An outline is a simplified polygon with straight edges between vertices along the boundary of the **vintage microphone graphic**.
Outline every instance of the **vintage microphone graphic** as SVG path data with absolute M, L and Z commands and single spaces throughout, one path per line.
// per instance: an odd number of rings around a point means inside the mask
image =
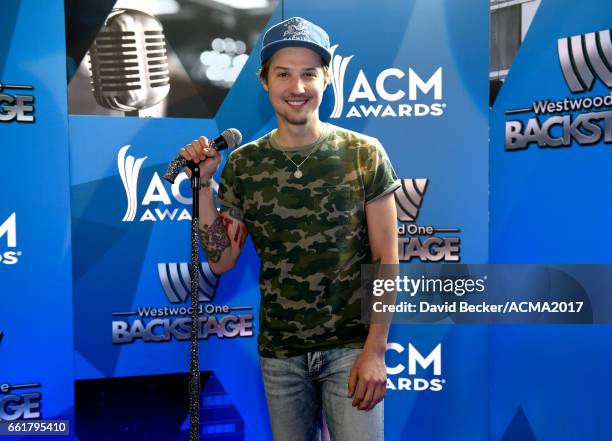
M 108 109 L 122 111 L 129 115 L 138 115 L 139 111 L 154 106 L 166 98 L 170 89 L 170 81 L 165 39 L 162 25 L 156 17 L 141 11 L 130 9 L 116 9 L 110 13 L 90 48 L 90 74 L 94 97 L 98 104 Z

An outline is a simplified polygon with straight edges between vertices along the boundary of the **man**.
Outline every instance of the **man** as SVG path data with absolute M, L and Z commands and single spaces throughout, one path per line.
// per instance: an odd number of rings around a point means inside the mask
M 386 388 L 386 368 L 384 362 L 388 325 L 361 323 L 360 265 L 374 262 L 398 264 L 395 202 L 392 193 L 400 185 L 383 148 L 376 139 L 323 123 L 319 120 L 319 108 L 325 88 L 329 82 L 329 38 L 323 29 L 299 17 L 293 17 L 270 28 L 264 36 L 261 58 L 260 80 L 276 113 L 278 129 L 232 152 L 222 174 L 219 189 L 220 215 L 216 209 L 210 183 L 220 161 L 219 153 L 207 148 L 208 142 L 203 136 L 180 150 L 183 157 L 200 163 L 203 186 L 200 192 L 200 238 L 212 270 L 219 274 L 229 271 L 238 259 L 247 233 L 251 236 L 261 261 L 260 273 L 261 307 L 258 346 L 272 428 L 276 441 L 318 441 L 321 413 L 325 418 L 333 441 L 383 440 L 383 399 Z

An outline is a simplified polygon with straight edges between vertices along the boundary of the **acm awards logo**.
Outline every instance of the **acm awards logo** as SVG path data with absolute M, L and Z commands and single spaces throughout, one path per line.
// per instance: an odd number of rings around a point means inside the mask
M 387 390 L 400 391 L 427 391 L 438 392 L 443 390 L 446 380 L 443 376 L 442 365 L 442 346 L 440 342 L 430 353 L 425 355 L 420 352 L 410 343 L 406 346 L 396 342 L 389 342 L 386 349 L 387 377 Z
M 13 265 L 18 263 L 19 259 L 22 255 L 22 251 L 17 249 L 17 221 L 16 212 L 14 212 L 0 224 L 0 264 L 9 265 Z
M 568 89 L 573 95 L 560 100 L 535 100 L 529 108 L 507 110 L 504 114 L 509 115 L 528 113 L 536 113 L 526 123 L 521 120 L 505 121 L 505 151 L 525 150 L 532 144 L 536 144 L 541 148 L 550 148 L 569 147 L 574 141 L 579 145 L 587 146 L 601 143 L 612 143 L 612 110 L 604 110 L 612 105 L 612 91 L 605 95 L 583 96 L 578 95 L 591 91 L 598 81 L 609 89 L 612 88 L 612 37 L 610 29 L 562 38 L 557 41 L 557 55 L 561 71 Z
M 332 86 L 335 98 L 334 109 L 329 117 L 333 118 L 418 117 L 429 116 L 442 116 L 447 105 L 443 101 L 443 67 L 438 67 L 429 78 L 424 78 L 411 68 L 404 70 L 394 67 L 385 69 L 378 73 L 376 77 L 368 78 L 363 69 L 360 69 L 351 87 L 346 103 L 344 98 L 345 80 L 348 66 L 354 56 L 345 57 L 336 53 L 338 45 L 331 47 L 332 57 L 330 65 L 332 74 Z M 436 102 L 430 103 L 418 102 L 425 98 Z M 347 108 L 345 112 L 345 103 Z
M 34 109 L 34 96 L 27 94 L 11 94 L 7 90 L 34 90 L 33 86 L 29 85 L 17 85 L 0 83 L 0 122 L 22 122 L 31 123 L 35 122 Z
M 158 263 L 157 271 L 161 285 L 167 299 L 171 306 L 153 307 L 148 306 L 140 307 L 135 311 L 124 313 L 113 313 L 113 316 L 137 316 L 132 322 L 127 319 L 115 319 L 112 323 L 112 338 L 114 344 L 125 344 L 140 340 L 144 342 L 167 342 L 173 340 L 183 341 L 191 338 L 191 319 L 192 309 L 190 305 L 191 284 L 190 263 Z M 206 339 L 211 337 L 224 338 L 253 337 L 253 321 L 254 317 L 252 313 L 244 314 L 240 311 L 253 310 L 253 306 L 233 306 L 212 304 L 219 282 L 220 277 L 213 273 L 208 263 L 204 261 L 199 267 L 199 326 L 199 339 Z
M 458 262 L 460 258 L 460 238 L 456 234 L 460 232 L 460 228 L 450 228 L 416 224 L 429 182 L 429 179 L 401 179 L 401 185 L 394 193 L 399 223 L 398 229 L 399 255 L 400 261 L 410 261 L 417 258 L 424 262 Z
M 41 415 L 40 410 L 42 406 L 42 394 L 38 392 L 19 393 L 20 390 L 27 389 L 33 389 L 40 388 L 41 384 L 34 383 L 32 384 L 25 384 L 13 385 L 6 383 L 0 383 L 0 422 L 7 421 L 38 419 Z M 4 336 L 3 331 L 0 331 L 0 345 Z
M 192 203 L 191 195 L 187 196 L 181 194 L 181 183 L 189 180 L 185 173 L 179 173 L 174 185 L 165 184 L 157 172 L 153 173 L 148 182 L 146 191 L 142 199 L 138 199 L 138 183 L 142 166 L 147 157 L 136 158 L 126 154 L 131 145 L 126 145 L 119 150 L 117 158 L 118 169 L 125 191 L 127 204 L 126 211 L 122 220 L 124 222 L 165 221 L 163 220 L 176 221 L 191 220 L 191 215 L 188 209 Z M 158 208 L 159 204 L 169 208 Z M 177 204 L 182 207 L 170 207 Z M 214 181 L 212 189 L 216 190 Z M 144 206 L 144 210 L 138 208 Z M 171 187 L 169 192 L 167 186 Z

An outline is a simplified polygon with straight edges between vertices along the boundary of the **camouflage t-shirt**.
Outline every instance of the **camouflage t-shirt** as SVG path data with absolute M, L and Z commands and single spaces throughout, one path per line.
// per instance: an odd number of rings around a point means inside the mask
M 379 140 L 324 123 L 321 137 L 316 143 L 298 148 L 281 148 L 269 134 L 232 152 L 222 174 L 218 196 L 222 210 L 234 209 L 240 212 L 251 236 L 260 259 L 260 281 L 261 301 L 258 349 L 261 356 L 283 358 L 307 352 L 325 350 L 337 347 L 362 347 L 369 327 L 361 322 L 361 299 L 359 293 L 362 264 L 372 263 L 366 221 L 365 205 L 395 190 L 399 185 L 397 177 Z M 306 159 L 300 168 L 303 176 L 295 177 L 296 167 Z

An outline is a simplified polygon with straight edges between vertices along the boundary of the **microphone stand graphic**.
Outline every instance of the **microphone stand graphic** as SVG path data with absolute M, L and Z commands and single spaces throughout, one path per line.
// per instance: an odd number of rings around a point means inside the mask
M 199 239 L 198 235 L 199 221 L 199 193 L 201 184 L 200 179 L 200 170 L 199 165 L 189 161 L 187 165 L 191 171 L 192 207 L 191 244 L 191 264 L 190 268 L 191 278 L 191 309 L 192 307 L 191 326 L 190 363 L 189 390 L 189 441 L 199 441 L 200 405 L 201 381 L 199 367 L 199 301 L 199 255 L 198 251 Z

